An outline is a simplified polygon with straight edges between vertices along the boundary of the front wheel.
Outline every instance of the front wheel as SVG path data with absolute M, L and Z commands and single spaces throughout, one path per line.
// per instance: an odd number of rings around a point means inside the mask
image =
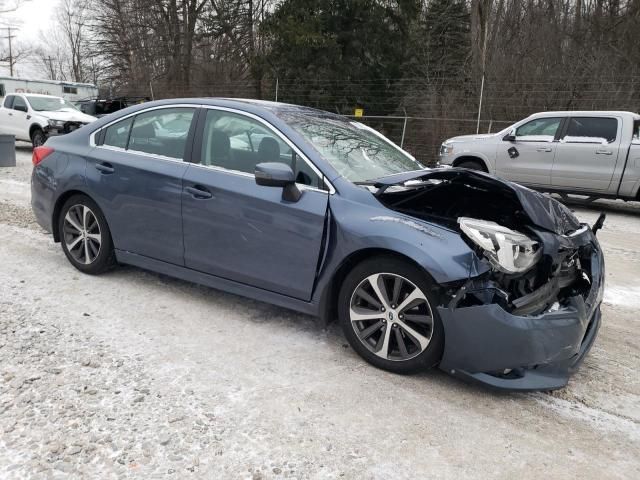
M 442 355 L 444 340 L 443 328 L 435 306 L 436 302 L 433 282 L 424 271 L 406 261 L 392 257 L 379 257 L 360 263 L 347 276 L 340 291 L 338 309 L 340 322 L 344 333 L 353 349 L 368 362 L 381 369 L 404 374 L 427 370 L 438 363 Z
M 474 160 L 465 160 L 456 165 L 459 168 L 464 168 L 472 170 L 476 170 L 480 171 L 487 172 L 486 168 L 479 162 Z
M 37 128 L 32 132 L 31 137 L 32 144 L 34 148 L 37 147 L 41 146 L 45 143 L 47 138 L 42 129 L 38 128 Z
M 106 219 L 95 202 L 85 195 L 74 195 L 66 201 L 61 210 L 58 222 L 61 242 L 64 253 L 72 265 L 82 272 L 90 274 L 99 274 L 109 269 L 116 263 L 113 245 Z

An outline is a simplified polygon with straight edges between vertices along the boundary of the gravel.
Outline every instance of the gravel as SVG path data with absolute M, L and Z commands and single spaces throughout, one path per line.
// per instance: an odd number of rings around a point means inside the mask
M 554 393 L 500 394 L 460 382 L 437 371 L 404 378 L 366 366 L 348 347 L 334 323 L 325 330 L 311 317 L 129 267 L 122 267 L 100 277 L 83 276 L 69 265 L 57 244 L 35 224 L 29 205 L 30 151 L 21 148 L 16 169 L 0 169 L 0 479 L 45 478 L 320 478 L 538 478 L 543 477 L 640 478 L 640 327 L 636 313 L 640 300 L 639 205 L 611 202 L 575 207 L 580 217 L 592 223 L 602 208 L 610 215 L 600 236 L 607 256 L 608 284 L 603 308 L 604 320 L 596 345 L 566 389 Z

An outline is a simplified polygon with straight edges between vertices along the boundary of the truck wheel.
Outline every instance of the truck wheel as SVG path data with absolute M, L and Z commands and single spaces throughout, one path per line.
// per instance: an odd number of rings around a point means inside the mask
M 39 128 L 35 129 L 34 129 L 31 135 L 31 139 L 33 147 L 38 147 L 43 145 L 46 141 L 46 137 L 43 131 Z
M 464 168 L 472 170 L 477 170 L 486 172 L 487 171 L 485 167 L 480 162 L 472 160 L 466 160 L 461 162 L 457 165 L 456 166 L 460 168 Z

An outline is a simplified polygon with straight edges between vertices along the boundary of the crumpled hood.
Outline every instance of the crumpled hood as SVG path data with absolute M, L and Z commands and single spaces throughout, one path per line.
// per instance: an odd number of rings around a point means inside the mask
M 57 120 L 61 120 L 67 122 L 71 121 L 72 122 L 89 123 L 93 122 L 97 120 L 95 117 L 88 115 L 76 110 L 66 109 L 65 110 L 53 111 L 41 111 L 35 112 L 39 115 L 47 119 Z
M 547 195 L 534 191 L 515 183 L 500 179 L 483 172 L 459 168 L 437 168 L 401 173 L 376 180 L 374 186 L 382 191 L 390 186 L 403 184 L 411 180 L 426 180 L 430 179 L 457 182 L 461 182 L 472 187 L 500 189 L 515 195 L 533 225 L 543 229 L 560 235 L 564 235 L 577 230 L 582 226 L 571 210 L 561 203 Z

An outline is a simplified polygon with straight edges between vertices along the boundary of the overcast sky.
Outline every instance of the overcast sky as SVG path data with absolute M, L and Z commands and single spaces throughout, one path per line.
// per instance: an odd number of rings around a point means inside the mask
M 20 28 L 15 34 L 14 42 L 21 43 L 33 43 L 37 42 L 40 30 L 45 31 L 52 25 L 56 10 L 59 0 L 30 0 L 24 2 L 16 12 L 4 15 L 0 20 L 1 26 L 14 26 Z M 28 60 L 23 63 L 19 63 L 16 67 L 17 75 L 29 77 L 35 75 L 42 78 L 42 74 L 37 75 L 37 71 Z M 0 74 L 5 75 L 9 74 L 8 63 L 0 63 Z M 2 40 L 3 50 L 7 45 L 7 40 L 3 38 Z M 6 29 L 1 36 L 6 37 Z M 11 4 L 11 0 L 4 3 Z

